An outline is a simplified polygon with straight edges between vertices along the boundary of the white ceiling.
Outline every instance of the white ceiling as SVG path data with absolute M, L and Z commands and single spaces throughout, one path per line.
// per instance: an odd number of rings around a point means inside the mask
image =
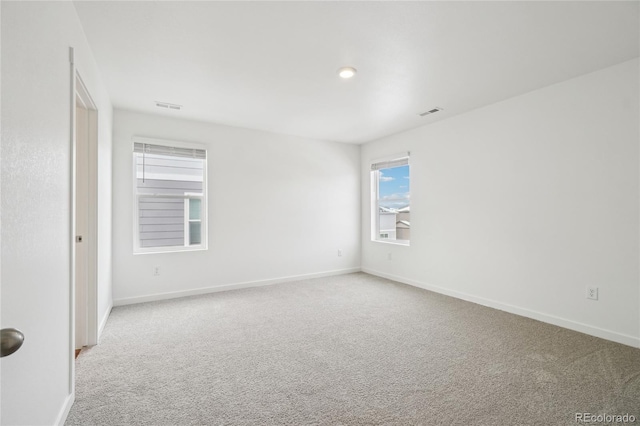
M 637 57 L 639 53 L 639 1 L 619 2 L 253 2 L 75 1 L 76 8 L 115 107 L 327 140 L 361 143 L 425 124 Z M 359 70 L 355 78 L 344 81 L 337 76 L 338 67 L 353 66 Z M 182 111 L 169 111 L 156 107 L 154 100 L 184 105 Z M 417 114 L 439 106 L 445 110 L 424 118 Z

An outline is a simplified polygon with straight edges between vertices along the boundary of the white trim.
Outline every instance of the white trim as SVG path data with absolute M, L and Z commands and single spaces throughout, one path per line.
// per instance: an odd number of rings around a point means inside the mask
M 76 186 L 76 164 L 77 160 L 76 149 L 76 99 L 80 98 L 83 105 L 91 114 L 89 122 L 90 138 L 88 142 L 88 148 L 89 162 L 88 166 L 89 182 L 89 199 L 88 214 L 89 218 L 87 243 L 90 244 L 88 251 L 88 274 L 89 279 L 87 285 L 87 344 L 96 344 L 98 332 L 97 327 L 97 167 L 98 163 L 97 138 L 98 133 L 97 124 L 97 108 L 87 90 L 75 64 L 75 51 L 73 47 L 69 47 L 70 75 L 70 162 L 70 209 L 69 220 L 70 224 L 69 247 L 70 258 L 69 263 L 70 274 L 69 287 L 69 363 L 68 394 L 56 421 L 55 425 L 64 425 L 69 412 L 75 400 L 75 328 L 76 318 L 75 313 L 76 307 L 75 303 L 76 277 L 75 273 L 76 261 L 76 205 L 77 201 Z
M 70 245 L 70 257 L 69 266 L 70 270 L 69 295 L 69 379 L 68 385 L 69 391 L 69 396 L 75 395 L 75 302 L 75 268 L 76 264 L 75 260 L 76 252 L 75 248 L 76 244 L 75 240 L 76 224 L 76 126 L 76 98 L 77 94 L 76 85 L 76 77 L 77 73 L 75 63 L 75 52 L 73 47 L 69 47 L 70 73 L 70 84 L 71 88 L 70 95 L 70 134 L 71 138 L 70 143 L 71 158 L 70 169 L 70 213 L 69 217 L 70 221 L 70 233 L 69 237 Z M 66 413 L 63 418 L 66 420 Z
M 314 273 L 263 280 L 244 282 L 196 289 L 155 294 L 154 295 L 140 296 L 113 300 L 113 306 L 121 306 L 140 303 L 156 301 L 212 293 L 239 289 L 264 286 L 294 281 L 306 279 L 318 278 L 360 272 L 360 267 L 351 268 Z
M 64 426 L 65 423 L 71 408 L 75 400 L 75 391 L 66 397 L 64 402 L 54 423 L 55 426 Z
M 376 243 L 389 244 L 393 245 L 400 246 L 410 247 L 410 240 L 391 240 L 381 239 L 377 239 L 375 240 L 371 240 L 372 243 Z M 385 231 L 381 231 L 380 233 L 386 233 Z
M 202 245 L 186 246 L 168 246 L 152 247 L 140 248 L 137 252 L 131 253 L 135 256 L 140 255 L 156 254 L 165 253 L 175 253 L 197 251 L 204 251 L 209 250 L 201 244 Z
M 82 107 L 86 109 L 91 110 L 97 111 L 97 107 L 86 86 L 80 75 L 76 69 L 76 76 L 78 79 L 79 85 L 76 85 L 76 92 L 81 100 L 82 102 Z
M 448 289 L 407 278 L 362 267 L 362 271 L 366 273 L 395 281 L 467 301 L 491 308 L 496 309 L 543 322 L 586 334 L 637 348 L 640 348 L 640 338 L 593 326 L 548 314 L 472 295 L 466 293 Z
M 185 247 L 190 246 L 189 242 L 190 238 L 189 217 L 190 219 L 190 200 L 185 193 L 183 200 L 184 217 L 183 224 L 183 244 Z
M 110 315 L 113 308 L 113 303 L 111 303 L 108 307 L 103 317 L 100 321 L 98 331 L 98 344 L 99 342 Z
M 376 241 L 379 237 L 379 215 L 378 200 L 379 192 L 378 188 L 379 184 L 379 173 L 371 171 L 369 171 L 370 177 L 370 186 L 369 190 L 370 194 L 370 209 L 371 218 L 370 241 Z
M 133 144 L 138 143 L 143 143 L 183 148 L 196 149 L 201 149 L 205 151 L 205 158 L 201 158 L 203 166 L 202 171 L 202 194 L 188 195 L 193 193 L 186 193 L 180 196 L 168 194 L 152 194 L 138 193 L 137 180 L 137 164 L 135 160 L 137 153 L 132 150 L 133 157 L 132 165 L 133 203 L 133 233 L 132 237 L 133 248 L 132 255 L 146 254 L 196 251 L 208 250 L 208 155 L 208 150 L 206 145 L 196 143 L 168 140 L 156 139 L 138 136 L 132 136 Z M 183 246 L 140 247 L 139 228 L 139 197 L 178 198 L 184 198 L 186 202 L 190 198 L 199 198 L 205 201 L 201 203 L 201 244 L 195 245 L 190 245 L 184 244 L 188 237 L 185 231 Z M 188 212 L 185 210 L 185 221 L 188 225 Z

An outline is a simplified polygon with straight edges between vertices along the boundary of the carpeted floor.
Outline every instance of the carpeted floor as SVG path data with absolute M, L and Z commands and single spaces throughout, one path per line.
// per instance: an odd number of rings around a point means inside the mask
M 114 308 L 99 345 L 83 351 L 77 361 L 76 401 L 65 424 L 77 425 L 576 425 L 575 413 L 634 415 L 640 425 L 640 350 L 361 273 Z

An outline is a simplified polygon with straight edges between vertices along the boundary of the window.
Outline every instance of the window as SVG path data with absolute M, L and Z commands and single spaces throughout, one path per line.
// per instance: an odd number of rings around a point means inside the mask
M 380 161 L 371 164 L 372 210 L 372 240 L 408 245 L 410 240 L 410 170 L 408 153 L 404 156 L 396 157 L 390 160 Z
M 166 252 L 170 251 L 201 250 L 207 248 L 206 213 L 207 200 L 206 181 L 206 150 L 196 145 L 177 142 L 161 141 L 143 138 L 134 138 L 133 160 L 134 172 L 134 253 Z

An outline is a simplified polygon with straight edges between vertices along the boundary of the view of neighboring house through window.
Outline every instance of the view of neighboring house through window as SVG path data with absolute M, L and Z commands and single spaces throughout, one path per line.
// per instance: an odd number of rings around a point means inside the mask
M 410 240 L 410 171 L 409 160 L 408 156 L 387 161 L 376 162 L 371 165 L 372 199 L 376 202 L 372 203 L 373 210 L 372 215 L 372 240 L 393 242 L 408 245 Z
M 206 150 L 192 144 L 151 140 L 137 138 L 134 142 L 133 160 L 134 164 L 134 203 L 135 213 L 134 236 L 134 252 L 139 253 L 206 249 Z

